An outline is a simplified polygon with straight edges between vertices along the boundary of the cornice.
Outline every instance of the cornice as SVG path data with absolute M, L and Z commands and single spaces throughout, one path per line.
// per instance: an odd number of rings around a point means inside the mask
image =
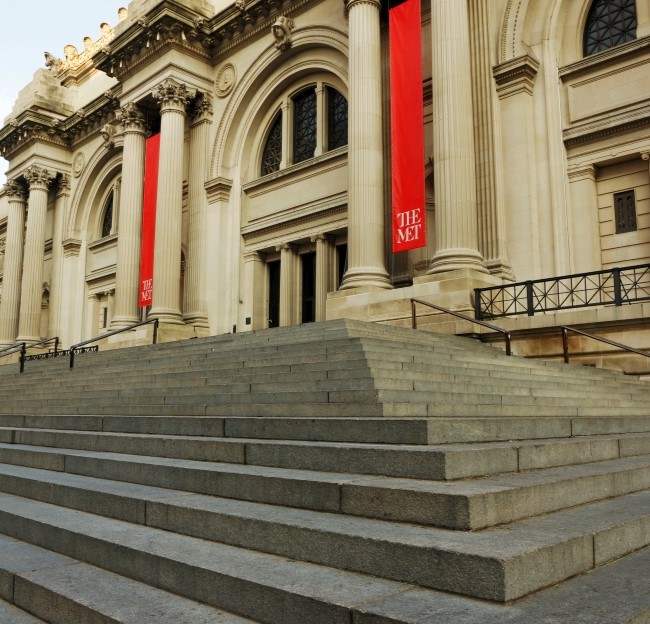
M 533 56 L 528 53 L 500 64 L 493 67 L 493 73 L 497 88 L 497 92 L 500 98 L 506 97 L 520 93 L 532 94 L 536 77 L 540 67 L 539 61 Z
M 229 179 L 219 177 L 205 182 L 205 188 L 209 202 L 222 201 L 228 201 L 233 183 L 233 181 Z
M 608 115 L 587 123 L 575 125 L 563 131 L 564 145 L 568 148 L 640 129 L 650 127 L 650 103 L 630 111 L 626 111 L 615 115 Z

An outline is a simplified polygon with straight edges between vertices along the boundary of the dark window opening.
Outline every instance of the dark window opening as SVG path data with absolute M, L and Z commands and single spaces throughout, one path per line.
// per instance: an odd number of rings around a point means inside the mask
M 348 141 L 348 104 L 346 98 L 336 90 L 327 86 L 328 116 L 328 150 L 332 150 L 347 145 Z
M 302 323 L 314 322 L 316 319 L 316 253 L 312 252 L 301 255 L 302 273 L 302 290 L 301 313 L 301 319 Z
M 347 244 L 341 244 L 336 247 L 337 261 L 337 290 L 343 281 L 344 276 L 347 269 L 347 254 L 348 248 Z
M 268 328 L 279 327 L 280 321 L 280 260 L 268 262 L 268 284 L 269 288 L 268 305 Z
M 637 18 L 635 0 L 594 0 L 589 12 L 585 26 L 583 47 L 584 55 L 588 56 L 627 42 L 636 39 Z
M 112 231 L 113 221 L 114 191 L 111 191 L 107 200 L 105 206 L 102 224 L 101 235 L 102 238 L 110 235 Z
M 282 115 L 280 111 L 274 120 L 271 126 L 264 149 L 262 159 L 262 166 L 261 175 L 267 175 L 280 169 L 282 158 Z
M 316 146 L 317 126 L 317 101 L 315 89 L 311 88 L 302 92 L 293 98 L 294 111 L 293 112 L 293 162 L 298 163 L 313 158 Z
M 614 201 L 616 228 L 616 233 L 623 233 L 637 231 L 637 225 L 635 201 L 635 194 L 633 190 L 623 192 L 614 194 Z

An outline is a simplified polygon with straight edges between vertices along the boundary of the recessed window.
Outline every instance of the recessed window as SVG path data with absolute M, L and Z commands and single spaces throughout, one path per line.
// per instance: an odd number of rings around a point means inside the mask
M 634 190 L 627 191 L 614 194 L 614 204 L 616 227 L 616 233 L 622 233 L 637 231 L 637 224 L 635 200 L 635 195 Z
M 279 111 L 271 126 L 265 146 L 262 159 L 262 166 L 261 175 L 267 175 L 280 169 L 282 158 L 282 115 Z
M 635 39 L 636 35 L 637 21 L 635 0 L 594 0 L 587 18 L 584 35 L 584 55 L 588 56 Z
M 282 109 L 276 113 L 267 133 L 262 154 L 260 172 L 262 176 L 278 171 L 285 166 L 303 162 L 327 152 L 347 145 L 348 139 L 348 106 L 346 98 L 335 88 L 318 83 L 300 91 L 296 94 L 283 99 Z M 285 137 L 289 138 L 289 145 L 284 145 Z
M 102 222 L 101 236 L 102 238 L 110 235 L 113 231 L 113 224 L 114 202 L 114 191 L 111 191 L 107 199 L 105 204 Z

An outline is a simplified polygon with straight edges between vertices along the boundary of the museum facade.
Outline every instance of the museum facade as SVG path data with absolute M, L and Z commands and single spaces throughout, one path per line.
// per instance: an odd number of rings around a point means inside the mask
M 154 316 L 176 336 L 240 332 L 347 316 L 407 324 L 413 296 L 455 309 L 473 311 L 477 289 L 646 265 L 650 260 L 650 0 L 422 0 L 422 84 L 427 246 L 400 254 L 391 251 L 391 144 L 387 7 L 377 0 L 134 0 L 80 46 L 67 45 L 61 56 L 46 52 L 46 65 L 21 92 L 0 133 L 0 154 L 8 161 L 7 182 L 0 194 L 0 345 L 59 336 L 65 346 Z M 637 268 L 634 279 L 640 295 L 627 306 L 581 307 L 570 312 L 570 322 L 631 334 L 646 345 L 644 292 L 647 269 Z M 159 136 L 151 306 L 140 308 L 143 216 L 148 145 L 152 136 Z M 504 319 L 515 329 L 557 327 L 559 311 L 550 306 L 544 313 Z

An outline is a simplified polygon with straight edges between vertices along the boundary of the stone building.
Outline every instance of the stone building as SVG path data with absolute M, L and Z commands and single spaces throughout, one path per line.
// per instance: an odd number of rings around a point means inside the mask
M 544 334 L 566 321 L 650 346 L 643 329 L 650 282 L 643 266 L 650 261 L 650 0 L 423 0 L 422 22 L 427 247 L 394 255 L 390 249 L 390 146 L 387 11 L 378 0 L 134 0 L 81 47 L 67 45 L 61 58 L 46 52 L 46 65 L 22 91 L 0 132 L 0 154 L 8 160 L 7 182 L 0 196 L 0 345 L 58 335 L 66 345 L 136 322 L 145 314 L 160 318 L 171 337 L 238 332 L 345 316 L 400 323 L 408 323 L 412 296 L 460 310 L 473 310 L 476 289 L 633 266 L 634 299 L 622 306 L 580 307 L 567 311 L 548 305 L 535 314 L 503 319 L 513 329 L 535 329 L 538 337 L 522 341 L 521 352 L 544 351 Z M 152 306 L 145 313 L 138 305 L 145 145 L 148 135 L 161 133 Z M 445 331 L 466 330 L 466 326 L 428 320 Z M 580 277 L 576 290 L 602 278 Z

